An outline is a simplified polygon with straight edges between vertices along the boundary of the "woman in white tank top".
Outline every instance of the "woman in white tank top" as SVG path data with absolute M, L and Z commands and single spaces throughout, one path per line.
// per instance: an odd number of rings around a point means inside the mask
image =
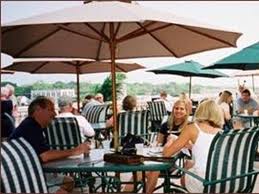
M 187 125 L 182 131 L 179 137 L 175 140 L 172 139 L 168 141 L 164 147 L 163 156 L 168 157 L 172 156 L 183 148 L 189 145 L 189 143 L 193 144 L 192 149 L 192 157 L 194 164 L 189 170 L 204 178 L 205 177 L 205 173 L 207 161 L 208 153 L 212 139 L 213 139 L 217 132 L 221 130 L 223 124 L 222 121 L 222 115 L 220 107 L 216 104 L 214 100 L 206 100 L 199 105 L 195 113 L 194 118 L 194 123 Z M 186 175 L 184 183 L 187 189 L 192 193 L 199 193 L 203 191 L 203 185 L 198 180 Z M 156 185 L 159 174 L 159 172 L 152 172 L 147 181 L 147 194 L 152 193 Z

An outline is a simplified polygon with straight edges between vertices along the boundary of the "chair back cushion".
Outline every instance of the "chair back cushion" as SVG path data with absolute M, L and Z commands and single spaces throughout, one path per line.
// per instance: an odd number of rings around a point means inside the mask
M 256 150 L 258 142 L 259 132 L 259 127 L 253 127 L 240 130 L 233 130 L 225 131 L 216 135 L 212 142 L 209 152 L 206 173 L 206 180 L 212 181 L 215 180 L 220 180 L 224 179 L 228 177 L 240 175 L 247 173 L 252 172 L 254 163 Z M 204 187 L 204 193 L 235 193 L 250 192 L 254 184 L 253 179 L 255 178 L 251 175 L 229 181 L 221 181 L 220 183 L 209 185 Z
M 144 110 L 140 111 L 132 111 L 120 112 L 118 115 L 118 120 L 117 118 L 118 126 L 119 137 L 123 137 L 127 135 L 127 133 L 130 133 L 134 135 L 138 135 L 143 137 L 147 136 L 148 132 L 148 128 L 150 127 L 149 117 L 149 113 L 147 110 Z
M 167 115 L 168 115 L 165 105 L 163 101 L 148 101 L 147 104 L 148 104 L 148 108 L 150 112 L 150 117 L 151 121 L 162 121 L 163 117 Z
M 15 139 L 1 143 L 1 192 L 6 193 L 47 193 L 47 188 L 40 161 L 36 153 L 31 145 L 23 138 L 18 138 L 20 139 Z
M 51 149 L 55 149 L 60 150 L 70 149 L 75 147 L 82 143 L 80 132 L 80 129 L 77 121 L 76 118 L 72 117 L 56 117 L 51 123 L 48 127 L 46 131 L 46 138 L 49 145 Z
M 96 123 L 105 122 L 107 118 L 105 117 L 107 117 L 107 113 L 110 105 L 105 104 L 103 105 L 95 105 L 91 106 L 85 110 L 84 115 L 88 122 L 91 123 Z

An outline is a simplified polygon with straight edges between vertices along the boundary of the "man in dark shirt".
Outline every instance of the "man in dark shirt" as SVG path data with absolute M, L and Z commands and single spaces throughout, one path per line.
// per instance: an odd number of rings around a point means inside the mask
M 14 139 L 22 137 L 28 141 L 32 146 L 35 150 L 42 162 L 46 162 L 63 158 L 74 155 L 78 155 L 84 153 L 89 153 L 89 145 L 85 143 L 81 144 L 74 148 L 67 150 L 50 150 L 43 132 L 44 132 L 49 124 L 54 118 L 56 115 L 54 107 L 54 103 L 47 97 L 39 97 L 34 100 L 30 103 L 28 110 L 28 117 L 22 121 L 20 125 L 16 128 L 12 134 L 11 133 L 10 139 Z M 73 184 L 68 186 L 67 182 L 71 182 L 71 178 L 65 177 L 63 181 L 64 187 L 63 184 L 60 190 L 61 191 L 67 190 L 69 193 L 73 188 Z M 48 177 L 47 180 L 48 183 Z
M 41 127 L 39 123 L 33 118 L 31 117 L 26 117 L 21 123 L 15 130 L 15 131 L 10 137 L 11 139 L 15 139 L 21 137 L 25 138 L 32 146 L 36 152 L 39 156 L 50 149 L 44 136 L 44 131 L 45 129 Z

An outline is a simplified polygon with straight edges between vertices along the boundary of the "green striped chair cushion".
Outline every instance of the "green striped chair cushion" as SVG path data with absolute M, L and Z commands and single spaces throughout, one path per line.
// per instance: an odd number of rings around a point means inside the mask
M 210 184 L 204 187 L 204 193 L 234 193 L 251 192 L 253 188 L 255 176 L 253 175 L 248 175 L 241 178 L 237 178 L 233 180 L 227 181 L 222 181 L 225 179 L 232 176 L 243 175 L 247 173 L 253 172 L 253 165 L 255 159 L 255 155 L 259 134 L 259 128 L 257 127 L 250 128 L 239 130 L 232 130 L 224 132 L 221 134 L 219 133 L 213 140 L 209 152 L 205 179 L 209 181 L 221 180 L 218 184 Z
M 163 101 L 148 101 L 147 104 L 148 104 L 148 108 L 150 112 L 150 117 L 151 121 L 162 121 L 163 117 L 167 115 L 168 115 L 165 105 Z
M 91 106 L 86 110 L 85 111 L 83 114 L 89 123 L 96 123 L 105 122 L 106 120 L 108 110 L 110 105 L 104 104 L 106 105 L 97 105 Z
M 4 193 L 48 193 L 48 192 L 45 180 L 42 169 L 41 164 L 37 155 L 32 146 L 23 138 L 12 140 L 1 143 L 1 192 Z
M 150 127 L 149 117 L 149 113 L 147 110 L 144 110 L 140 111 L 132 111 L 120 112 L 118 115 L 118 120 L 117 118 L 118 126 L 119 137 L 123 137 L 127 135 L 127 133 L 131 133 L 131 134 L 143 136 L 147 136 L 148 132 L 148 128 Z
M 72 117 L 67 117 L 61 118 L 63 117 L 56 117 L 50 124 L 47 128 L 46 133 L 46 138 L 49 145 L 51 149 L 55 149 L 60 150 L 70 149 L 75 147 L 82 143 L 80 132 L 80 129 L 77 121 L 76 118 Z

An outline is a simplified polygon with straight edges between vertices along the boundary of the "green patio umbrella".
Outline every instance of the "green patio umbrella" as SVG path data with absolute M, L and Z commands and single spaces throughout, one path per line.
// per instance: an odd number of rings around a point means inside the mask
M 205 67 L 204 69 L 235 69 L 248 70 L 252 70 L 259 69 L 259 42 L 257 42 L 253 44 L 252 45 L 245 48 L 240 51 L 226 57 L 210 66 Z
M 214 70 L 207 69 L 209 70 L 202 69 L 204 66 L 197 62 L 190 60 L 192 61 L 186 61 L 182 63 L 166 66 L 159 68 L 151 70 L 146 71 L 148 72 L 152 72 L 156 74 L 171 74 L 180 75 L 186 77 L 190 77 L 189 88 L 189 97 L 191 97 L 191 93 L 192 77 L 205 77 L 210 78 L 225 77 L 229 77 L 229 76 L 221 72 Z

